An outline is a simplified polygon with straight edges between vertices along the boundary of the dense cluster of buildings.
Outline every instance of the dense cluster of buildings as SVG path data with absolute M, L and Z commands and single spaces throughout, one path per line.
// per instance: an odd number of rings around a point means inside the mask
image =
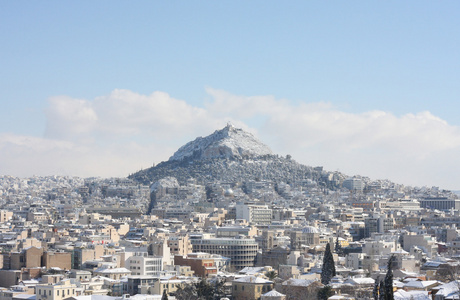
M 180 299 L 179 292 L 204 280 L 211 285 L 222 284 L 225 299 L 317 299 L 318 291 L 325 287 L 320 281 L 324 252 L 327 244 L 333 249 L 336 273 L 329 286 L 334 294 L 329 299 L 373 299 L 374 284 L 385 277 L 389 256 L 395 256 L 393 267 L 395 299 L 433 299 L 438 300 L 459 299 L 460 243 L 460 201 L 454 193 L 436 188 L 414 188 L 383 181 L 372 181 L 367 178 L 355 177 L 344 180 L 342 189 L 330 190 L 312 180 L 286 183 L 264 181 L 199 183 L 192 179 L 182 186 L 171 178 L 153 185 L 154 189 L 124 178 L 103 179 L 99 178 L 47 177 L 19 178 L 0 175 L 0 300 L 34 300 L 88 299 L 103 296 L 107 299 L 161 299 L 165 297 Z M 151 193 L 155 201 L 152 207 Z

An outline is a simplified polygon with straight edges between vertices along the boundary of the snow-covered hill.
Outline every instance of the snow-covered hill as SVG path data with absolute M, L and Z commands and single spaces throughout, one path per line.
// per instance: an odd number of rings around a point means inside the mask
M 270 148 L 255 138 L 252 134 L 241 129 L 236 128 L 230 124 L 206 137 L 199 137 L 179 148 L 169 160 L 147 169 L 141 170 L 128 177 L 146 185 L 158 182 L 152 187 L 156 189 L 159 184 L 167 186 L 169 184 L 177 185 L 175 178 L 179 184 L 184 185 L 190 178 L 194 178 L 198 183 L 204 185 L 215 182 L 241 182 L 265 180 L 276 182 L 298 182 L 304 180 L 312 180 L 325 187 L 334 188 L 340 182 L 334 179 L 339 174 L 330 174 L 298 163 L 289 157 L 284 157 L 273 154 Z
M 273 154 L 269 147 L 257 140 L 252 134 L 241 129 L 236 128 L 231 125 L 228 125 L 221 130 L 217 130 L 212 134 L 206 137 L 199 137 L 179 148 L 169 160 L 170 161 L 179 161 L 190 158 L 196 160 L 205 160 L 217 158 L 246 158 L 263 156 Z

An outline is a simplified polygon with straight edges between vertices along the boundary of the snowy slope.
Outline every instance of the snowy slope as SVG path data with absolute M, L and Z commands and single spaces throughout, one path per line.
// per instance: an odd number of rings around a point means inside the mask
M 225 128 L 216 131 L 212 134 L 206 137 L 199 137 L 179 148 L 169 160 L 170 161 L 180 161 L 187 158 L 203 160 L 217 158 L 232 158 L 255 157 L 273 154 L 269 147 L 257 140 L 252 134 L 240 129 L 236 128 L 231 125 L 227 125 Z

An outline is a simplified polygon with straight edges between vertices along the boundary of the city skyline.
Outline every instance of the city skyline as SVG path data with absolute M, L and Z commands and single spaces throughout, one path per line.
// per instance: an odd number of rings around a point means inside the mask
M 254 133 L 278 155 L 290 154 L 298 162 L 352 175 L 361 175 L 411 185 L 434 185 L 450 189 L 460 189 L 457 178 L 460 161 L 460 122 L 457 117 L 460 106 L 459 68 L 460 22 L 455 14 L 460 5 L 452 1 L 436 4 L 426 1 L 390 2 L 374 4 L 359 1 L 329 6 L 325 4 L 293 2 L 289 6 L 270 2 L 215 3 L 206 1 L 178 5 L 143 2 L 126 4 L 122 2 L 66 4 L 50 1 L 39 3 L 3 2 L 0 21 L 3 54 L 0 59 L 2 84 L 0 123 L 0 171 L 2 175 L 25 176 L 39 175 L 108 176 L 124 176 L 168 159 L 180 146 L 198 136 L 206 136 L 230 122 Z

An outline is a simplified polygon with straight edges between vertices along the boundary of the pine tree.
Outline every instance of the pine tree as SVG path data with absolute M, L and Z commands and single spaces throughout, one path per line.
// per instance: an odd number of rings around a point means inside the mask
M 393 287 L 393 276 L 392 267 L 394 260 L 395 262 L 395 257 L 393 254 L 388 261 L 387 270 L 387 272 L 384 280 L 385 300 L 394 300 Z
M 324 254 L 322 270 L 321 277 L 321 282 L 325 285 L 329 284 L 331 280 L 336 274 L 335 265 L 333 257 L 330 246 L 329 242 L 326 246 L 325 254 Z
M 197 293 L 198 297 L 201 297 L 205 299 L 212 299 L 214 292 L 214 290 L 212 286 L 203 278 L 199 282 L 195 284 L 195 286 Z
M 175 295 L 176 299 L 181 300 L 194 300 L 198 299 L 198 298 L 195 286 L 192 284 L 186 284 L 182 286 L 179 286 L 175 292 Z

